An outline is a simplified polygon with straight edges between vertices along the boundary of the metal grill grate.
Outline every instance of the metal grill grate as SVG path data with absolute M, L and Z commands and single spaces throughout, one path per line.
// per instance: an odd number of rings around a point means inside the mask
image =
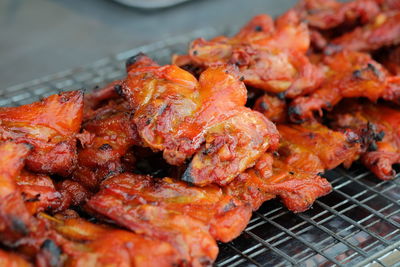
M 243 234 L 235 240 L 227 244 L 220 244 L 220 252 L 216 265 L 221 266 L 384 266 L 400 266 L 400 178 L 389 181 L 380 181 L 359 165 L 349 170 L 339 168 L 324 174 L 333 185 L 334 191 L 327 196 L 319 199 L 309 211 L 299 214 L 290 213 L 277 201 L 268 201 L 256 212 Z M 29 103 L 64 89 L 70 90 L 84 88 L 88 90 L 124 76 L 125 72 L 123 63 L 125 59 L 139 52 L 145 52 L 162 64 L 169 62 L 171 54 L 185 51 L 189 41 L 199 36 L 207 38 L 223 32 L 215 29 L 202 29 L 183 36 L 173 38 L 141 47 L 100 60 L 93 64 L 80 68 L 67 71 L 8 88 L 0 92 L 0 106 L 11 106 Z

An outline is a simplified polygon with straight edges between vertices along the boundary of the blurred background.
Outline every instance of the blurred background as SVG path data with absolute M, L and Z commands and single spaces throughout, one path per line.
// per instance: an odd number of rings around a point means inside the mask
M 181 35 L 197 29 L 209 27 L 233 26 L 238 27 L 256 14 L 265 13 L 275 16 L 283 12 L 297 2 L 294 0 L 190 0 L 171 7 L 155 9 L 144 9 L 128 7 L 110 0 L 0 0 L 0 90 L 16 84 L 24 82 L 50 74 L 88 64 L 104 57 L 165 38 Z M 133 0 L 133 2 L 141 2 L 145 5 L 156 4 L 162 0 Z

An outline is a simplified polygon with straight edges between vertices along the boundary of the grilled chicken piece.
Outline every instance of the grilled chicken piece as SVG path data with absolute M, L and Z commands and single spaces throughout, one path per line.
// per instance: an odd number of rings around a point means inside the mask
M 123 267 L 136 266 L 140 267 L 155 266 L 181 266 L 183 263 L 176 251 L 170 244 L 162 241 L 149 238 L 123 230 L 104 225 L 94 224 L 76 216 L 68 217 L 57 214 L 54 218 L 44 214 L 44 216 L 58 235 L 57 239 L 62 255 L 67 258 L 66 265 L 70 267 L 76 267 L 80 266 L 91 267 L 97 267 L 116 266 Z
M 144 144 L 156 151 L 163 151 L 163 155 L 167 162 L 174 165 L 181 165 L 188 159 L 194 155 L 193 159 L 184 175 L 183 179 L 197 185 L 204 186 L 211 183 L 225 185 L 246 169 L 254 165 L 259 156 L 269 148 L 276 146 L 278 134 L 273 124 L 258 113 L 244 107 L 247 98 L 245 86 L 239 79 L 236 71 L 233 67 L 221 66 L 210 68 L 203 72 L 198 81 L 189 73 L 173 65 L 159 67 L 147 57 L 143 55 L 138 55 L 128 68 L 128 76 L 122 87 L 125 96 L 134 110 L 133 121 Z
M 340 50 L 365 51 L 369 51 L 376 50 L 382 47 L 397 45 L 400 43 L 400 10 L 392 10 L 392 11 L 380 13 L 368 24 L 361 27 L 356 27 L 353 31 L 344 34 L 335 39 L 329 44 L 325 50 L 325 53 L 330 54 Z
M 24 165 L 24 161 L 31 149 L 31 146 L 24 144 L 17 144 L 10 142 L 5 142 L 0 144 L 0 159 L 1 157 L 0 167 L 0 240 L 7 245 L 12 245 L 35 228 L 35 223 L 25 205 L 21 194 L 16 183 L 17 178 Z
M 379 178 L 383 180 L 391 179 L 395 177 L 396 173 L 392 166 L 394 164 L 400 163 L 400 131 L 398 127 L 400 124 L 400 109 L 381 104 L 375 104 L 367 102 L 347 101 L 338 106 L 330 115 L 333 127 L 341 129 L 351 129 L 359 133 L 362 139 L 365 152 L 361 155 L 361 162 L 375 174 Z
M 261 113 L 267 118 L 273 122 L 276 123 L 284 123 L 288 121 L 289 121 L 287 111 L 287 105 L 285 100 L 268 94 L 264 94 L 264 95 L 258 98 L 255 103 L 253 109 L 260 112 Z
M 250 21 L 232 38 L 220 36 L 208 41 L 201 38 L 194 40 L 190 45 L 188 55 L 173 57 L 173 64 L 199 66 L 203 68 L 223 64 L 235 64 L 239 69 L 246 85 L 261 89 L 273 93 L 280 93 L 290 98 L 310 92 L 320 84 L 322 76 L 319 69 L 310 63 L 305 54 L 310 45 L 309 33 L 306 24 L 302 23 L 294 11 L 290 11 L 279 17 L 275 22 L 267 15 L 257 15 Z
M 380 98 L 399 103 L 400 95 L 400 81 L 399 77 L 393 76 L 389 76 L 386 70 L 378 63 L 371 58 L 368 54 L 358 52 L 344 51 L 332 56 L 326 56 L 323 60 L 327 67 L 325 80 L 321 87 L 309 96 L 299 97 L 295 99 L 291 104 L 288 111 L 292 121 L 299 122 L 312 118 L 315 111 L 322 115 L 322 109 L 330 110 L 344 98 L 349 98 L 366 97 L 372 101 L 376 101 Z
M 138 233 L 144 234 L 153 238 L 164 240 L 172 244 L 187 261 L 195 265 L 210 263 L 214 261 L 218 251 L 214 238 L 223 242 L 227 242 L 238 236 L 247 224 L 251 216 L 251 207 L 230 196 L 224 194 L 218 186 L 197 187 L 191 186 L 183 182 L 167 178 L 159 179 L 146 176 L 124 173 L 104 181 L 102 185 L 103 189 L 88 202 L 89 209 L 113 220 L 120 225 Z
M 397 46 L 397 47 L 390 49 L 384 53 L 383 54 L 380 58 L 379 60 L 383 65 L 391 74 L 396 76 L 400 76 L 400 46 Z
M 56 190 L 55 186 L 53 182 L 49 176 L 41 174 L 36 174 L 23 170 L 15 180 L 18 188 L 21 193 L 22 197 L 29 212 L 29 213 L 33 215 L 43 211 L 56 211 L 61 206 L 62 202 L 62 194 Z
M 180 181 L 175 180 L 171 178 L 153 178 L 149 176 L 137 175 L 129 174 L 125 173 L 107 180 L 102 184 L 103 190 L 88 203 L 92 209 L 96 209 L 96 199 L 100 199 L 108 194 L 115 196 L 119 195 L 119 199 L 128 205 L 139 208 L 142 205 L 150 205 L 167 210 L 168 212 L 185 215 L 189 216 L 205 224 L 214 238 L 223 242 L 227 242 L 238 236 L 247 224 L 251 214 L 251 209 L 246 205 L 229 196 L 223 194 L 222 190 L 218 186 L 198 187 L 194 187 Z M 131 198 L 127 198 L 124 196 L 135 196 Z
M 328 194 L 331 190 L 331 186 L 327 180 L 318 175 L 325 170 L 331 169 L 343 163 L 347 166 L 357 158 L 359 150 L 359 144 L 352 140 L 358 136 L 349 133 L 345 134 L 333 131 L 322 125 L 316 122 L 301 125 L 285 124 L 278 125 L 278 129 L 282 136 L 281 143 L 277 153 L 267 153 L 258 161 L 255 167 L 242 174 L 233 182 L 225 188 L 226 192 L 252 205 L 253 210 L 258 209 L 263 202 L 278 196 L 280 197 L 286 207 L 293 212 L 301 212 L 306 210 L 312 205 L 316 198 Z
M 139 138 L 135 126 L 130 123 L 130 111 L 127 103 L 119 99 L 110 101 L 105 105 L 93 110 L 91 116 L 84 121 L 82 127 L 82 132 L 78 137 L 82 146 L 78 151 L 78 166 L 71 178 L 78 182 L 89 190 L 96 191 L 101 181 L 110 176 L 125 171 L 122 165 L 121 159 L 133 145 L 139 144 Z
M 40 101 L 27 105 L 16 107 L 6 107 L 0 108 L 0 140 L 12 140 L 17 143 L 28 143 L 34 147 L 26 160 L 27 167 L 32 171 L 65 176 L 69 175 L 75 168 L 77 156 L 76 151 L 76 135 L 81 127 L 83 108 L 83 93 L 80 91 L 73 91 L 69 92 L 64 92 L 57 95 L 53 95 Z
M 0 266 L 13 267 L 32 267 L 33 265 L 26 260 L 23 256 L 18 254 L 0 249 Z
M 278 143 L 279 136 L 274 125 L 260 114 L 256 113 L 248 108 L 237 109 L 237 114 L 228 119 L 209 128 L 205 135 L 206 144 L 196 153 L 182 177 L 183 180 L 201 186 L 213 183 L 223 186 L 227 184 L 248 168 L 253 166 L 259 157 L 268 149 L 274 149 Z
M 34 258 L 37 253 L 46 248 L 44 245 L 45 242 L 52 242 L 52 232 L 48 231 L 44 222 L 31 215 L 30 211 L 34 212 L 34 207 L 30 206 L 29 209 L 25 206 L 24 200 L 16 181 L 27 174 L 20 174 L 24 164 L 24 160 L 31 151 L 32 146 L 25 144 L 18 144 L 10 142 L 4 142 L 0 144 L 0 158 L 2 159 L 0 163 L 0 242 L 4 245 L 13 248 L 17 248 L 26 254 L 30 258 Z M 25 181 L 29 178 L 23 178 Z M 48 265 L 40 265 L 43 266 L 50 266 Z
M 338 27 L 344 25 L 364 24 L 370 22 L 373 18 L 379 14 L 380 10 L 379 4 L 377 0 L 358 0 L 342 3 L 335 0 L 300 0 L 296 7 L 294 8 L 301 18 L 307 21 L 307 24 L 311 27 L 320 30 L 326 30 Z
M 87 201 L 93 194 L 93 192 L 79 182 L 70 179 L 66 179 L 57 183 L 56 187 L 62 196 L 61 198 L 62 202 L 57 210 L 58 211 L 62 211 L 67 209 L 71 207 L 78 207 Z

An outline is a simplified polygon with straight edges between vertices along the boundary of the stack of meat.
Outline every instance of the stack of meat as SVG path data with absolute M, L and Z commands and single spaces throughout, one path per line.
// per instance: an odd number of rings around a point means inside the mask
M 307 210 L 317 198 L 331 192 L 331 185 L 320 173 L 343 164 L 346 168 L 358 159 L 380 179 L 393 179 L 395 175 L 392 165 L 400 162 L 400 50 L 400 0 L 360 0 L 344 3 L 328 0 L 304 0 L 275 20 L 266 15 L 257 15 L 233 37 L 219 36 L 209 41 L 199 38 L 190 43 L 188 55 L 174 55 L 171 65 L 161 66 L 145 55 L 139 54 L 126 61 L 127 76 L 87 95 L 79 91 L 64 92 L 25 106 L 0 108 L 0 266 L 171 266 L 207 266 L 213 263 L 218 253 L 217 241 L 227 242 L 238 236 L 247 224 L 253 211 L 258 209 L 263 202 L 278 197 L 290 211 L 299 212 Z

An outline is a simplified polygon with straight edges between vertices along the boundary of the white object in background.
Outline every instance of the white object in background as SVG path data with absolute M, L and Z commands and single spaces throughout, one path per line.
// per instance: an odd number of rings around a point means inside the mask
M 188 1 L 189 0 L 113 0 L 122 4 L 133 7 L 149 9 L 158 8 L 162 8 L 167 7 Z

